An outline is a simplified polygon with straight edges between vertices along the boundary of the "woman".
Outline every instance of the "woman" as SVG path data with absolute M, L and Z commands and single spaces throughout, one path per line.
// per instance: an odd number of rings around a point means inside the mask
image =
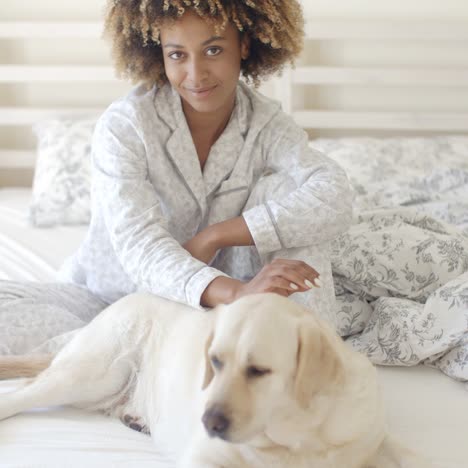
M 248 294 L 272 291 L 307 305 L 334 324 L 334 294 L 327 242 L 349 226 L 351 215 L 351 196 L 344 171 L 324 156 L 308 148 L 306 134 L 274 103 L 238 79 L 241 74 L 255 85 L 299 55 L 303 38 L 303 20 L 300 5 L 294 0 L 271 1 L 231 0 L 117 0 L 110 2 L 106 20 L 106 34 L 111 40 L 118 73 L 140 85 L 107 109 L 96 126 L 93 143 L 93 213 L 89 231 L 77 254 L 64 265 L 58 285 L 8 285 L 27 290 L 23 295 L 39 294 L 50 307 L 60 306 L 68 314 L 71 309 L 95 314 L 108 304 L 133 291 L 143 290 L 197 307 L 213 307 Z

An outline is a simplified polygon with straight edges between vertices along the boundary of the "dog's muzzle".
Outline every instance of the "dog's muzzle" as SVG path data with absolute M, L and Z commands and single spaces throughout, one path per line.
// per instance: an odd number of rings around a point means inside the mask
M 218 407 L 214 406 L 206 410 L 202 417 L 202 421 L 206 430 L 210 437 L 218 437 L 222 439 L 226 439 L 228 429 L 230 425 L 230 420 L 226 416 L 224 412 Z

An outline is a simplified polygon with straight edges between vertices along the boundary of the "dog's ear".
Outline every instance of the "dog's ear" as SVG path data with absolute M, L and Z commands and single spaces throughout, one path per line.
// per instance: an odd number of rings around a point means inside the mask
M 205 343 L 204 354 L 204 361 L 205 367 L 203 380 L 202 387 L 203 391 L 210 383 L 214 376 L 214 372 L 213 371 L 208 353 L 214 336 L 214 331 L 211 332 L 207 339 Z
M 295 374 L 294 390 L 296 399 L 301 407 L 308 408 L 314 395 L 330 386 L 339 385 L 344 377 L 344 365 L 341 338 L 334 333 L 327 325 L 318 321 L 312 317 L 300 319 L 299 325 L 296 376 Z

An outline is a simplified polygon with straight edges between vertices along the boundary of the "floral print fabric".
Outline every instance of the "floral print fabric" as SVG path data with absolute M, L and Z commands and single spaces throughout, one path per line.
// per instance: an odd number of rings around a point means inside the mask
M 90 219 L 91 204 L 90 199 L 91 157 L 91 138 L 97 118 L 74 120 L 64 120 L 58 119 L 41 122 L 34 127 L 38 142 L 38 157 L 34 176 L 32 201 L 30 207 L 30 221 L 34 226 L 45 227 L 63 224 L 87 224 Z
M 354 348 L 367 354 L 374 363 L 385 365 L 413 365 L 421 362 L 438 368 L 452 377 L 464 381 L 468 380 L 468 137 L 454 136 L 428 138 L 378 138 L 319 139 L 310 143 L 313 147 L 322 151 L 346 169 L 355 193 L 355 215 L 352 227 L 332 242 L 331 252 L 333 273 L 338 305 L 338 330 Z

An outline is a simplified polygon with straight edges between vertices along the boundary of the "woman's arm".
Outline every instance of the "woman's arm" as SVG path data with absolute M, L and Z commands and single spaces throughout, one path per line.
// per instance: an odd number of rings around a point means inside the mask
M 234 218 L 209 226 L 195 236 L 182 246 L 193 256 L 203 262 L 208 264 L 214 257 L 219 249 L 232 246 L 242 246 L 253 245 L 253 239 L 242 216 Z M 201 297 L 201 305 L 208 307 L 213 307 L 219 304 L 227 304 L 232 302 L 236 297 L 239 289 L 243 283 L 241 281 L 227 277 L 218 277 L 211 282 L 204 291 Z
M 244 282 L 228 277 L 217 277 L 208 284 L 201 297 L 201 305 L 208 307 L 214 307 L 219 304 L 227 304 L 245 295 L 259 293 L 274 292 L 286 297 L 295 292 L 304 292 L 315 286 L 319 285 L 317 279 L 319 275 L 315 269 L 301 261 L 282 259 L 276 259 L 271 263 L 264 266 L 251 281 Z M 231 246 L 242 246 L 253 245 L 253 239 L 243 217 L 241 216 L 207 227 L 183 246 L 195 257 L 207 263 L 211 261 L 218 249 Z
M 234 218 L 218 223 L 209 226 L 197 234 L 187 242 L 183 246 L 191 255 L 204 263 L 209 264 L 216 254 L 219 249 L 234 246 L 244 246 L 253 245 L 254 242 L 243 216 L 239 216 Z
M 338 164 L 319 152 L 310 148 L 306 132 L 295 123 L 290 116 L 280 112 L 262 133 L 262 141 L 266 162 L 265 168 L 271 172 L 271 176 L 266 176 L 262 181 L 264 191 L 271 194 L 271 198 L 260 204 L 242 213 L 260 255 L 281 249 L 293 248 L 326 243 L 349 228 L 352 217 L 352 194 L 346 173 Z

